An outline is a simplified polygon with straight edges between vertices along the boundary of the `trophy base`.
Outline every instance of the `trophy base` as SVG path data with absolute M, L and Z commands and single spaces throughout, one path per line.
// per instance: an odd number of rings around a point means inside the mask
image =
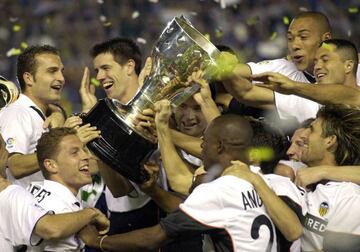
M 82 119 L 84 124 L 90 123 L 92 126 L 96 126 L 101 132 L 101 137 L 95 139 L 87 144 L 88 148 L 104 162 L 113 169 L 132 181 L 137 183 L 141 183 L 147 180 L 147 173 L 143 170 L 143 165 L 157 148 L 157 145 L 147 140 L 129 127 L 110 107 L 112 102 L 110 99 L 106 98 L 100 100 Z

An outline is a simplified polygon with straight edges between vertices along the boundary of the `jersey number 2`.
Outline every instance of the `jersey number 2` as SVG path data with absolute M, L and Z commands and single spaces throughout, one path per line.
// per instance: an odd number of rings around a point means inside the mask
M 267 226 L 270 232 L 270 239 L 267 247 L 266 252 L 270 252 L 274 241 L 274 232 L 272 224 L 270 220 L 267 216 L 263 215 L 258 215 L 254 220 L 252 224 L 251 231 L 251 237 L 256 240 L 257 238 L 258 240 L 259 236 L 260 227 L 263 225 Z

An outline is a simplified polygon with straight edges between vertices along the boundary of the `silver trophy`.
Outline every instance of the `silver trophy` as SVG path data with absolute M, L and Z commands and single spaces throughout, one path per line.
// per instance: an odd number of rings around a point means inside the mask
M 151 56 L 153 64 L 151 72 L 142 87 L 128 104 L 122 104 L 118 100 L 106 98 L 99 101 L 95 107 L 83 118 L 84 123 L 89 123 L 101 130 L 102 136 L 88 144 L 89 149 L 95 153 L 98 157 L 117 171 L 134 182 L 142 182 L 146 180 L 146 175 L 142 169 L 143 165 L 157 146 L 152 135 L 144 131 L 139 131 L 135 126 L 137 121 L 135 117 L 145 109 L 153 107 L 154 103 L 162 99 L 168 99 L 175 108 L 195 93 L 199 88 L 198 84 L 187 85 L 187 78 L 196 70 L 205 70 L 210 64 L 215 64 L 215 60 L 220 53 L 214 45 L 192 26 L 190 22 L 183 17 L 176 17 L 169 23 L 160 36 L 153 49 Z

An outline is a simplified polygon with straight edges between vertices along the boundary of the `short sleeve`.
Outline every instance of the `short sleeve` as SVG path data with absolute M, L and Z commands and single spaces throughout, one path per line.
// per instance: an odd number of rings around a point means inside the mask
M 33 233 L 35 226 L 39 219 L 48 213 L 36 203 L 32 195 L 20 186 L 12 185 L 0 193 L 0 219 L 5 222 L 2 222 L 0 228 L 6 239 L 12 241 L 13 246 L 24 244 L 27 245 L 35 245 L 42 239 Z
M 0 119 L 1 134 L 6 143 L 6 147 L 9 153 L 19 152 L 17 153 L 27 154 L 30 144 L 30 139 L 32 139 L 32 135 L 34 131 L 31 125 L 33 125 L 31 115 L 26 111 L 18 109 L 12 109 L 8 110 L 1 114 Z

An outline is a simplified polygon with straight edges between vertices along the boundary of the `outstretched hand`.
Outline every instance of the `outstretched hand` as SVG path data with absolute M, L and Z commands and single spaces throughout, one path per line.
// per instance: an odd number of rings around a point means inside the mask
M 252 75 L 251 78 L 254 81 L 263 82 L 261 83 L 256 83 L 256 85 L 262 87 L 267 88 L 280 93 L 287 94 L 292 94 L 292 92 L 291 92 L 296 85 L 296 82 L 293 81 L 287 77 L 279 73 L 271 72 L 266 72 L 260 74 Z

